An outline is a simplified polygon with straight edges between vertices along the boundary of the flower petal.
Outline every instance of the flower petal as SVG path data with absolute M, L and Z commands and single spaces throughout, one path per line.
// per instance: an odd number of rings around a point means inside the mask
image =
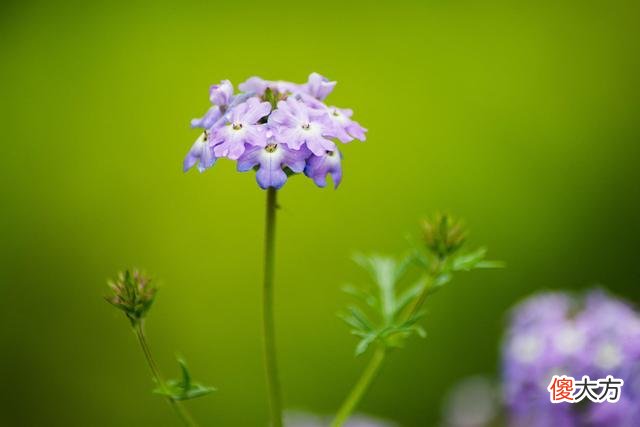
M 341 158 L 341 154 L 336 148 L 336 151 L 319 156 L 312 156 L 307 161 L 307 165 L 304 171 L 305 175 L 311 178 L 320 187 L 326 187 L 326 175 L 329 174 L 331 176 L 334 183 L 334 188 L 337 188 L 340 183 L 342 178 Z
M 319 74 L 314 72 L 309 75 L 308 81 L 305 87 L 306 92 L 310 95 L 314 97 L 319 100 L 324 100 L 333 90 L 337 82 L 331 82 L 326 78 Z
M 254 124 L 258 122 L 261 118 L 266 116 L 270 113 L 271 109 L 271 104 L 268 102 L 259 102 L 257 98 L 251 98 L 246 102 L 247 110 L 245 114 L 243 115 L 242 120 L 250 124 Z
M 220 106 L 224 106 L 228 105 L 233 95 L 233 86 L 229 80 L 222 80 L 219 84 L 210 86 L 210 92 L 209 97 L 212 104 Z
M 191 128 L 199 128 L 208 129 L 212 127 L 222 116 L 222 114 L 218 106 L 212 106 L 205 114 L 202 118 L 191 119 Z
M 265 167 L 262 165 L 256 174 L 256 179 L 259 185 L 262 189 L 271 188 L 279 189 L 286 183 L 287 179 L 286 173 L 282 169 L 281 167 L 273 168 Z
M 242 156 L 238 159 L 237 166 L 237 170 L 240 172 L 244 172 L 248 171 L 252 169 L 260 163 L 260 154 L 263 148 L 259 147 L 250 147 L 245 150 Z
M 250 93 L 254 93 L 258 95 L 262 95 L 267 87 L 267 82 L 261 78 L 253 76 L 239 85 L 239 89 L 244 92 Z

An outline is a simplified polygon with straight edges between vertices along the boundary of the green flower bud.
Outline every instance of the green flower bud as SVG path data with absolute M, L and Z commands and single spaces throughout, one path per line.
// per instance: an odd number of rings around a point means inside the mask
M 465 243 L 467 236 L 467 232 L 463 222 L 447 214 L 437 213 L 432 217 L 427 219 L 422 222 L 423 236 L 423 240 L 427 249 L 442 259 L 447 257 L 458 251 Z
M 157 291 L 156 286 L 151 283 L 151 279 L 136 269 L 132 271 L 127 270 L 119 273 L 117 279 L 107 282 L 113 292 L 113 296 L 105 297 L 106 301 L 124 312 L 134 326 L 138 324 L 145 316 L 153 304 Z

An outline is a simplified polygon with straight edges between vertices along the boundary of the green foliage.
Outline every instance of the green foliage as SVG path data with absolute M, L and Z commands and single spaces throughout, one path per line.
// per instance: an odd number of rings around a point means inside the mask
M 362 354 L 374 343 L 379 343 L 387 347 L 401 347 L 407 337 L 415 333 L 425 337 L 425 332 L 417 323 L 424 313 L 420 312 L 407 315 L 405 313 L 408 307 L 424 289 L 427 283 L 423 276 L 405 290 L 399 290 L 399 283 L 407 278 L 408 268 L 414 259 L 412 255 L 399 260 L 390 257 L 357 255 L 353 260 L 370 273 L 374 286 L 367 289 L 362 289 L 352 286 L 344 286 L 344 291 L 357 299 L 360 304 L 348 306 L 346 311 L 339 316 L 350 326 L 353 334 L 361 338 L 356 347 L 356 355 Z
M 349 307 L 339 315 L 351 328 L 351 333 L 361 338 L 355 349 L 356 356 L 362 354 L 374 343 L 389 348 L 402 347 L 407 338 L 414 334 L 425 337 L 426 333 L 419 323 L 425 313 L 422 309 L 425 299 L 451 281 L 455 272 L 478 269 L 503 267 L 503 262 L 485 260 L 487 250 L 483 247 L 469 251 L 464 250 L 467 233 L 461 221 L 452 219 L 450 215 L 437 214 L 431 219 L 423 222 L 423 248 L 415 247 L 410 254 L 398 260 L 392 257 L 360 254 L 354 256 L 354 261 L 369 273 L 372 284 L 362 288 L 349 285 L 342 288 L 346 293 L 355 298 L 358 303 Z
M 204 386 L 196 382 L 193 382 L 185 361 L 181 358 L 177 358 L 177 361 L 181 368 L 182 378 L 179 380 L 168 380 L 164 388 L 160 387 L 156 388 L 153 393 L 165 396 L 173 400 L 178 401 L 194 399 L 208 394 L 216 390 L 214 387 Z

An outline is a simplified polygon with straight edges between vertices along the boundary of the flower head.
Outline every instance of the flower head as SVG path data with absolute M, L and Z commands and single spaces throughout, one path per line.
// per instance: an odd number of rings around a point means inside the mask
M 138 323 L 143 319 L 153 303 L 158 290 L 148 277 L 137 270 L 127 271 L 121 272 L 115 280 L 108 282 L 109 286 L 113 292 L 113 296 L 105 297 L 106 301 L 125 313 L 133 325 Z
M 201 172 L 213 166 L 218 158 L 224 157 L 238 161 L 238 171 L 256 170 L 256 179 L 261 188 L 281 188 L 288 176 L 303 173 L 321 187 L 326 186 L 326 176 L 330 174 L 336 187 L 341 181 L 341 153 L 336 149 L 335 141 L 346 143 L 356 139 L 365 140 L 366 129 L 351 119 L 353 110 L 327 106 L 323 102 L 337 84 L 316 73 L 312 73 L 305 84 L 297 84 L 285 81 L 269 81 L 254 76 L 238 86 L 241 92 L 234 95 L 233 85 L 227 79 L 211 87 L 209 95 L 212 106 L 203 117 L 192 121 L 192 127 L 204 128 L 204 133 L 197 139 L 184 160 L 184 171 L 196 166 Z
M 423 239 L 426 246 L 430 251 L 442 258 L 452 254 L 462 247 L 466 241 L 467 233 L 463 223 L 447 214 L 437 213 L 431 218 L 427 219 L 422 222 L 423 234 Z

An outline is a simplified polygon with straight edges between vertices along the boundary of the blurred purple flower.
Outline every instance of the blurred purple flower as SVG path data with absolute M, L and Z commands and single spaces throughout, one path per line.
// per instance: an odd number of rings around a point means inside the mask
M 599 290 L 590 292 L 583 298 L 577 298 L 565 293 L 546 293 L 531 297 L 520 304 L 512 311 L 503 347 L 503 392 L 512 425 L 520 427 L 549 425 L 568 426 L 631 426 L 630 421 L 638 419 L 640 403 L 640 316 L 626 303 Z M 594 380 L 612 375 L 625 381 L 620 402 L 613 404 L 584 401 L 585 411 L 575 405 L 565 403 L 555 404 L 550 402 L 547 387 L 553 375 L 567 375 L 579 379 L 585 375 Z
M 444 427 L 482 427 L 491 425 L 496 420 L 499 407 L 499 402 L 497 388 L 491 381 L 486 378 L 480 376 L 476 376 L 465 379 L 457 384 L 446 396 L 443 411 Z

